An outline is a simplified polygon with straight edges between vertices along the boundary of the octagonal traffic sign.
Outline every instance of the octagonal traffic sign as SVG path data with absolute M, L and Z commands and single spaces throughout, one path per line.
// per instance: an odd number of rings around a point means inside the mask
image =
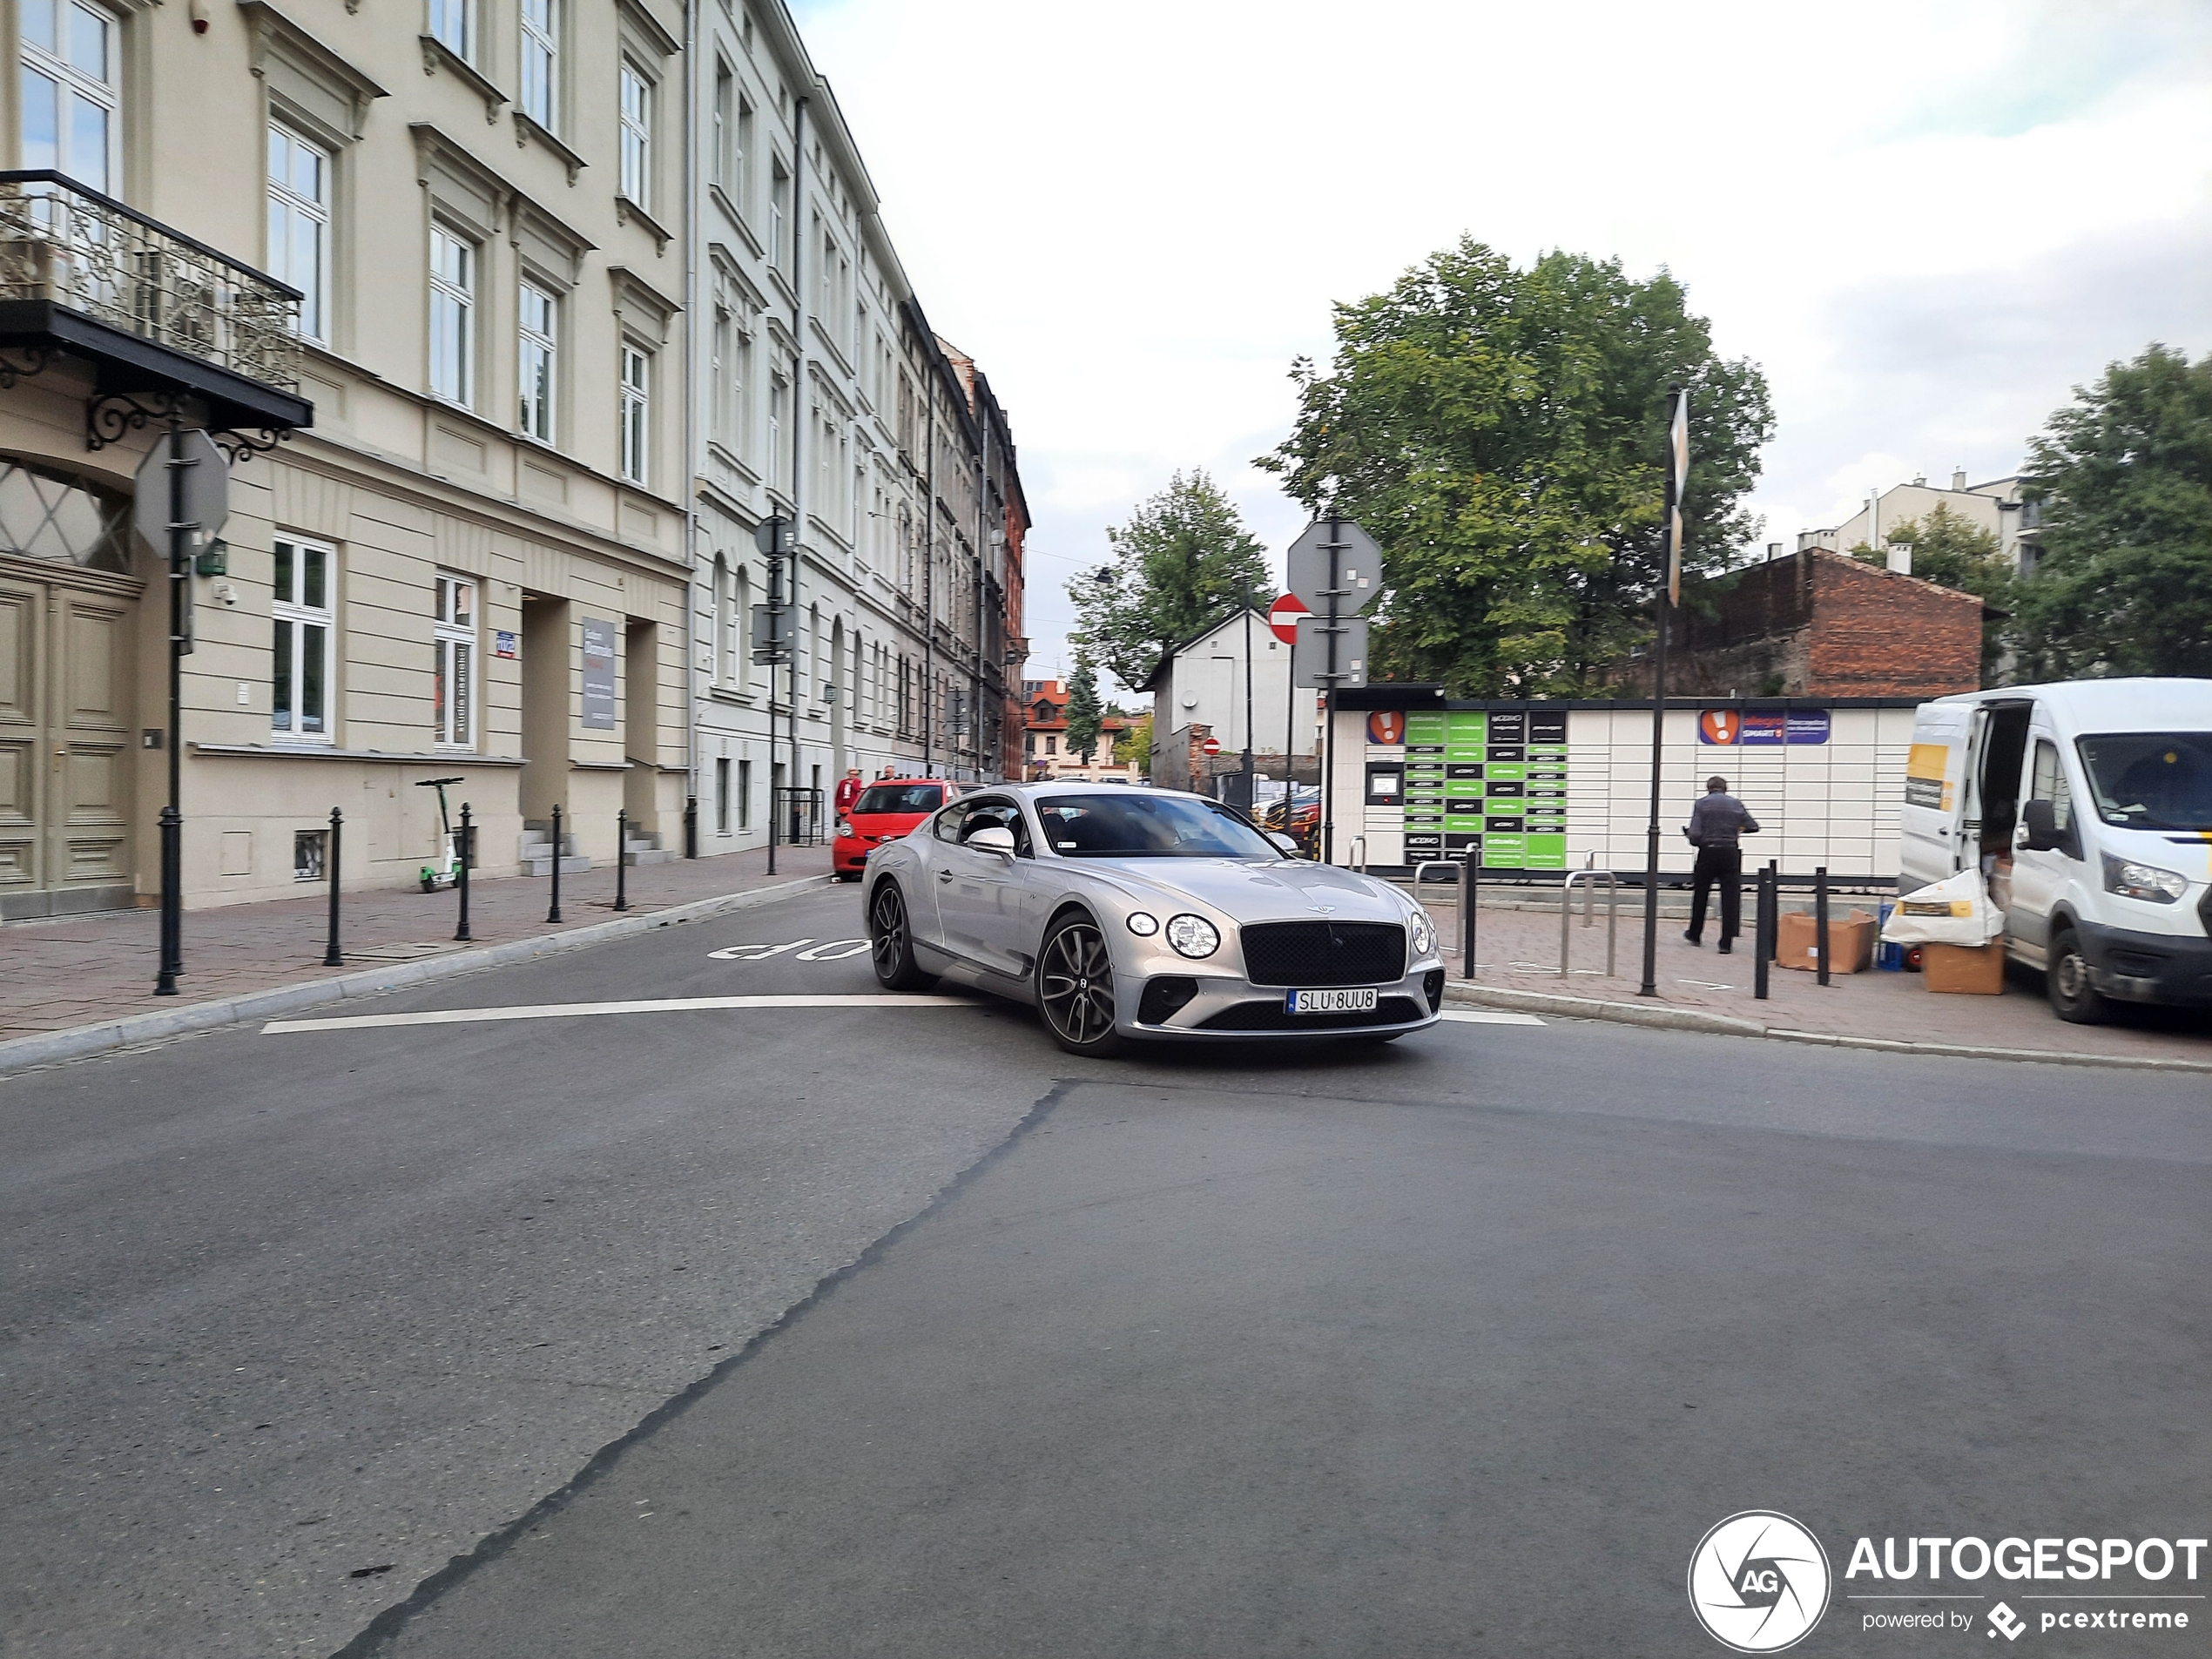
M 1310 607 L 1295 595 L 1287 593 L 1278 597 L 1273 602 L 1267 617 L 1268 627 L 1284 644 L 1295 644 L 1298 617 L 1309 613 Z
M 184 523 L 196 526 L 196 534 L 190 538 L 190 550 L 197 554 L 218 536 L 227 518 L 229 470 L 226 459 L 205 428 L 192 428 L 180 433 L 182 458 L 193 464 L 183 467 Z M 132 523 L 140 536 L 162 557 L 170 556 L 172 436 L 165 432 L 154 443 L 136 472 Z
M 1354 521 L 1341 518 L 1316 520 L 1296 539 L 1286 552 L 1286 584 L 1291 593 L 1315 612 L 1328 614 L 1333 592 L 1335 610 L 1341 615 L 1356 614 L 1374 597 L 1379 581 L 1382 556 L 1379 546 Z

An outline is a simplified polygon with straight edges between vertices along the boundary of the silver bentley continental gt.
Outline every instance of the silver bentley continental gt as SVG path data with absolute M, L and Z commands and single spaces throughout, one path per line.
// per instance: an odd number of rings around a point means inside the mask
M 1436 1022 L 1446 978 L 1433 928 L 1422 909 L 1382 880 L 1291 856 L 1287 839 L 1265 835 L 1233 811 L 1190 793 L 1067 783 L 981 787 L 867 856 L 863 880 L 873 963 L 880 982 L 895 991 L 923 990 L 941 979 L 1035 1004 L 1057 1043 L 1072 1053 L 1101 1056 L 1135 1039 L 1211 1041 L 1290 1036 L 1387 1041 Z

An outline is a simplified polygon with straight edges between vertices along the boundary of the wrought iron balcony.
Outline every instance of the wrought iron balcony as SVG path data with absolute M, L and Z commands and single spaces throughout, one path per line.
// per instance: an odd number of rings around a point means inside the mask
M 7 365 L 6 383 L 64 354 L 93 363 L 97 381 L 88 441 L 97 448 L 145 419 L 127 400 L 149 394 L 159 408 L 189 397 L 205 403 L 212 427 L 281 432 L 312 423 L 312 405 L 299 396 L 298 291 L 55 171 L 0 171 L 0 342 L 30 356 L 28 366 Z

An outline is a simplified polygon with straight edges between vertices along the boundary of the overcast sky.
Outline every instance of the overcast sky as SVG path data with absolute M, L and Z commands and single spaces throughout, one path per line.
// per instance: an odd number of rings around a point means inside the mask
M 2212 350 L 2212 0 L 1862 0 L 1848 4 L 1449 0 L 1447 3 L 1197 0 L 1082 7 L 1062 0 L 798 0 L 794 12 L 860 144 L 906 270 L 936 328 L 977 358 L 1010 413 L 1032 515 L 1028 617 L 1033 677 L 1066 666 L 1067 577 L 1105 556 L 1104 530 L 1180 467 L 1211 470 L 1278 559 L 1304 516 L 1251 461 L 1281 440 L 1294 414 L 1290 361 L 1331 353 L 1330 305 L 1375 292 L 1465 232 L 1524 261 L 1554 246 L 1677 275 L 1724 355 L 1752 358 L 1768 374 L 1780 423 L 1753 503 L 1770 542 L 1848 517 L 1868 489 L 1964 468 L 1975 482 L 2018 470 L 2027 438 L 2075 386 L 2156 338 L 2200 356 Z

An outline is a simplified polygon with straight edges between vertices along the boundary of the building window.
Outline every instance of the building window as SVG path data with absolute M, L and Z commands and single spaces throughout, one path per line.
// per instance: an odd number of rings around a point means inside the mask
M 435 660 L 434 679 L 434 738 L 439 746 L 462 748 L 474 747 L 474 674 L 476 664 L 476 588 L 473 579 L 441 575 L 435 578 Z
M 768 253 L 770 266 L 788 276 L 789 269 L 788 236 L 792 192 L 791 175 L 779 158 L 772 165 L 770 199 L 770 226 Z
M 1048 756 L 1057 755 L 1057 739 L 1056 735 L 1048 734 L 1045 738 L 1045 752 Z
M 752 657 L 746 646 L 746 634 L 751 626 L 752 591 L 748 570 L 741 564 L 734 570 L 732 601 L 727 630 L 727 647 L 732 664 L 732 680 L 739 691 L 750 691 L 752 680 Z
M 457 58 L 473 64 L 475 48 L 474 0 L 428 0 L 428 33 Z
M 732 439 L 730 377 L 732 370 L 733 325 L 728 310 L 718 305 L 712 323 L 709 395 L 709 435 L 716 442 L 729 448 Z
M 749 219 L 753 212 L 755 203 L 749 163 L 753 147 L 754 113 L 749 102 L 741 95 L 738 98 L 736 123 L 728 172 L 729 185 L 737 206 Z
M 115 17 L 105 10 L 81 0 L 19 0 L 21 44 L 21 165 L 26 169 L 56 169 L 98 191 L 109 191 L 118 103 Z
M 330 161 L 327 153 L 280 125 L 271 125 L 267 137 L 267 267 L 270 274 L 300 290 L 303 295 L 298 317 L 299 333 L 311 340 L 327 341 L 327 266 L 330 214 Z
M 520 51 L 522 112 L 548 132 L 556 132 L 555 114 L 558 91 L 558 0 L 522 0 Z
M 647 352 L 625 343 L 620 350 L 619 473 L 626 482 L 642 486 L 649 482 L 649 390 L 650 361 Z
M 732 165 L 735 138 L 735 84 L 733 74 L 727 64 L 718 62 L 712 111 L 712 139 L 710 160 L 711 168 L 711 181 L 727 191 L 735 175 Z
M 280 535 L 273 540 L 272 703 L 273 732 L 280 735 L 315 741 L 328 741 L 334 736 L 329 714 L 334 624 L 334 549 Z
M 556 300 L 527 280 L 520 285 L 518 377 L 519 391 L 518 428 L 526 435 L 550 443 L 553 440 L 553 413 L 556 344 Z
M 788 381 L 781 373 L 772 379 L 769 402 L 769 458 L 771 487 L 783 489 L 788 469 L 786 444 Z
M 732 762 L 726 758 L 717 759 L 715 768 L 715 809 L 718 834 L 726 836 L 732 833 L 731 794 L 732 789 Z
M 325 877 L 327 837 L 327 830 L 294 831 L 294 878 L 296 881 L 320 881 Z
M 752 774 L 752 762 L 741 759 L 738 764 L 737 796 L 738 826 L 740 831 L 749 830 L 751 826 Z
M 470 404 L 473 393 L 474 308 L 476 257 L 475 246 L 435 225 L 431 231 L 430 301 L 430 390 L 435 395 L 465 407 Z
M 640 207 L 651 211 L 651 84 L 634 65 L 626 61 L 621 65 L 619 109 L 620 123 L 619 193 Z

